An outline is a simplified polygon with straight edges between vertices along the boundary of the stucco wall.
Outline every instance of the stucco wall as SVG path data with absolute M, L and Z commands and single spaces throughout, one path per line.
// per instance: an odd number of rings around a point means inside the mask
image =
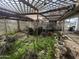
M 0 19 L 0 35 L 5 33 L 6 29 L 5 28 L 5 22 L 7 23 L 6 24 L 7 32 L 15 32 L 13 31 L 17 30 L 17 21 L 15 20 L 6 20 L 6 21 L 3 19 Z

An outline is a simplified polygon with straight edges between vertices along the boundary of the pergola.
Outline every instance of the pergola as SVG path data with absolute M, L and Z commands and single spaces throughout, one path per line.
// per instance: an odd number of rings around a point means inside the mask
M 56 21 L 63 17 L 65 14 L 69 12 L 74 10 L 76 6 L 77 0 L 0 0 L 0 18 L 4 18 L 4 17 L 8 19 L 12 19 L 16 20 L 20 19 L 18 20 L 32 21 L 33 19 L 29 17 L 25 16 L 28 15 L 40 15 L 44 17 L 49 20 L 56 20 Z

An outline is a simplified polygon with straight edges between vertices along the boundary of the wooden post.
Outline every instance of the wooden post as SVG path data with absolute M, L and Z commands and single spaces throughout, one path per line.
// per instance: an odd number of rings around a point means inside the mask
M 76 30 L 79 31 L 79 14 L 78 17 L 77 28 Z
M 37 15 L 37 28 L 38 28 L 39 18 L 39 14 L 38 14 Z M 38 34 L 38 29 L 37 30 L 37 36 Z M 37 9 L 37 14 L 38 12 L 38 11 Z
M 64 27 L 65 21 L 63 19 L 63 33 L 65 33 Z
M 37 14 L 37 21 L 39 21 L 39 14 Z M 39 13 L 38 9 L 37 12 L 38 13 Z
M 17 26 L 18 32 L 21 31 L 20 28 L 20 23 L 18 19 L 17 22 Z
M 8 36 L 7 31 L 7 26 L 5 16 L 4 19 L 4 23 L 5 29 L 4 27 L 5 31 L 5 35 L 7 39 L 7 34 Z

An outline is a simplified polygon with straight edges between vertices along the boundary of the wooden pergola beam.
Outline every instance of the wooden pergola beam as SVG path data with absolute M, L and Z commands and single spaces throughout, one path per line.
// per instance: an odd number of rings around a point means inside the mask
M 49 20 L 50 19 L 45 16 L 46 15 L 41 14 L 39 15 L 41 15 L 47 19 Z
M 69 17 L 73 16 L 74 14 L 78 14 L 79 12 L 79 6 L 77 7 L 73 10 L 69 12 L 67 12 L 62 16 L 57 20 L 60 21 L 64 20 Z
M 24 0 L 19 0 L 19 2 L 23 2 L 22 3 L 27 5 L 28 6 L 29 6 L 34 9 L 38 11 L 38 9 L 34 6 L 28 2 Z M 46 18 L 44 15 L 40 14 L 40 15 L 41 15 Z M 37 13 L 35 14 L 39 14 L 40 13 Z M 28 14 L 29 15 L 29 13 L 26 13 Z M 34 13 L 30 13 L 31 14 L 32 14 Z M 22 15 L 22 14 L 21 13 L 21 15 Z
M 57 16 L 63 16 L 61 15 L 46 15 L 46 17 L 50 17 Z
M 43 14 L 47 13 L 52 12 L 63 10 L 67 10 L 70 6 L 66 6 L 68 7 L 63 7 L 55 9 L 42 12 L 36 13 L 24 13 L 19 15 L 30 15 L 39 14 Z
M 39 13 L 22 13 L 20 14 L 18 15 L 32 15 L 41 14 Z
M 5 11 L 9 11 L 7 12 L 18 14 L 18 13 L 7 9 L 0 7 L 0 10 L 4 11 L 3 10 Z
M 55 9 L 42 12 L 40 13 L 44 14 L 46 13 L 53 12 L 62 10 L 66 10 L 71 6 L 66 6 L 68 7 L 63 7 Z
M 26 20 L 32 21 L 34 19 L 32 19 L 28 17 L 26 17 L 19 15 L 19 13 L 12 11 L 5 9 L 0 7 L 0 16 L 4 16 L 8 18 L 11 17 L 13 17 Z
M 32 5 L 28 2 L 24 0 L 19 0 L 17 1 L 24 3 L 22 4 L 26 4 L 26 5 L 31 7 L 32 8 L 36 10 L 39 10 L 37 8 Z

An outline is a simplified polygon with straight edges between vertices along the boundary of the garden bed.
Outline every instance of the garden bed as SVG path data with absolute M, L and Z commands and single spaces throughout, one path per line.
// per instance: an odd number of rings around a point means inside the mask
M 37 37 L 33 36 L 29 36 L 27 39 L 27 36 L 23 36 L 25 37 L 18 39 L 14 42 L 11 43 L 11 47 L 12 46 L 10 51 L 7 51 L 4 56 L 3 54 L 0 58 L 1 59 L 1 58 L 4 59 L 54 59 L 55 57 L 55 48 L 54 44 L 56 43 L 55 37 L 53 36 L 49 37 L 51 36 L 44 37 L 40 36 Z

